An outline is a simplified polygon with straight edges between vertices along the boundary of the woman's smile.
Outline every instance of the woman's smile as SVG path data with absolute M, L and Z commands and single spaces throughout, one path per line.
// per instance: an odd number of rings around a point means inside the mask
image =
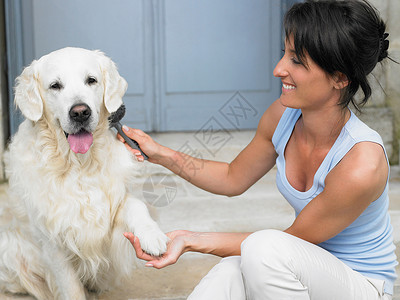
M 282 85 L 282 92 L 285 92 L 296 89 L 296 86 L 290 84 L 284 83 Z

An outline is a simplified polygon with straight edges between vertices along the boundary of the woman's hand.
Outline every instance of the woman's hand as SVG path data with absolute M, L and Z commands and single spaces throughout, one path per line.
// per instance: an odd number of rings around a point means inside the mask
M 149 157 L 149 161 L 154 163 L 160 155 L 164 147 L 157 143 L 148 135 L 141 130 L 137 129 L 130 128 L 125 125 L 122 128 L 125 134 L 130 138 L 136 141 L 139 145 L 143 152 Z M 138 161 L 144 161 L 144 158 L 139 150 L 133 149 L 127 144 L 122 136 L 118 134 L 117 136 L 120 141 L 123 142 L 128 150 L 135 155 Z
M 140 259 L 147 261 L 145 266 L 152 267 L 159 269 L 163 268 L 169 265 L 176 263 L 180 256 L 187 251 L 186 238 L 192 234 L 190 231 L 178 230 L 177 231 L 173 231 L 166 234 L 170 239 L 170 241 L 167 246 L 167 251 L 160 257 L 155 257 L 148 254 L 142 250 L 139 239 L 131 233 L 124 233 L 124 235 L 131 243 L 136 252 L 136 256 Z

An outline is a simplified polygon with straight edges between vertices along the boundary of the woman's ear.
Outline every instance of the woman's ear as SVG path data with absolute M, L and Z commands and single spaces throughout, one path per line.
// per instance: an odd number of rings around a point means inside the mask
M 127 89 L 128 84 L 125 79 L 121 77 L 114 62 L 100 51 L 96 51 L 100 58 L 101 67 L 103 74 L 104 96 L 104 104 L 106 108 L 109 113 L 115 112 L 123 103 L 122 99 Z
M 20 76 L 16 77 L 15 98 L 14 100 L 16 105 L 21 111 L 24 116 L 28 119 L 36 122 L 42 117 L 43 111 L 43 102 L 39 91 L 37 79 L 35 75 L 35 70 L 37 61 L 33 61 L 29 66 L 24 69 Z
M 348 86 L 349 85 L 349 81 L 346 75 L 340 72 L 335 72 L 335 73 L 332 77 L 332 78 L 334 82 L 334 88 L 340 90 Z

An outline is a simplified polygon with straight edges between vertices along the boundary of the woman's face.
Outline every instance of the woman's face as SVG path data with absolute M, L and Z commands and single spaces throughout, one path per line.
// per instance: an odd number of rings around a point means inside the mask
M 327 105 L 337 105 L 340 99 L 340 91 L 337 87 L 334 78 L 328 74 L 321 68 L 309 57 L 307 52 L 305 58 L 306 65 L 301 64 L 295 52 L 293 45 L 293 38 L 285 41 L 285 46 L 284 55 L 275 68 L 273 73 L 275 77 L 281 78 L 282 82 L 282 93 L 280 97 L 281 103 L 287 107 L 305 109 L 317 109 Z

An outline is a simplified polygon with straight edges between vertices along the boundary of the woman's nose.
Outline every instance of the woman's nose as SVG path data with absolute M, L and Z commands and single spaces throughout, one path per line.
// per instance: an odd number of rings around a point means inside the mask
M 276 77 L 283 77 L 288 76 L 288 72 L 285 66 L 284 57 L 276 64 L 275 69 L 274 68 L 273 75 Z

